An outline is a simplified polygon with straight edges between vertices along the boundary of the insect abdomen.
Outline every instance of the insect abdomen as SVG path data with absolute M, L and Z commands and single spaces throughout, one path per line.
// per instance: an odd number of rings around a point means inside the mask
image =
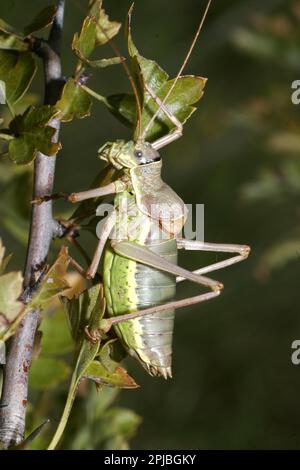
M 176 281 L 173 275 L 157 270 L 115 254 L 109 247 L 104 256 L 104 290 L 107 303 L 108 312 L 110 316 L 123 314 L 153 306 L 163 304 L 174 298 L 176 289 Z M 172 349 L 172 341 L 174 321 L 174 310 L 167 311 L 128 321 L 116 325 L 116 331 L 129 353 L 139 360 L 151 375 L 161 375 L 166 378 L 171 375 Z M 147 244 L 148 248 L 175 263 L 177 262 L 177 247 L 175 238 L 154 244 Z

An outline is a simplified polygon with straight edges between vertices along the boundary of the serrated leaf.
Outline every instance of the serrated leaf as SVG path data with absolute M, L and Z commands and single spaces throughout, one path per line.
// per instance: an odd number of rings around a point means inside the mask
M 21 99 L 28 89 L 36 72 L 36 64 L 32 54 L 29 52 L 21 52 L 0 50 L 0 80 L 4 81 L 6 85 L 6 100 L 13 106 L 17 101 Z
M 186 122 L 196 109 L 193 105 L 200 100 L 203 95 L 203 91 L 207 80 L 201 77 L 189 76 L 183 76 L 179 78 L 165 104 L 170 112 L 183 124 Z M 172 130 L 175 126 L 162 110 L 160 113 L 145 137 L 149 141 L 153 141 L 166 134 Z M 145 98 L 142 116 L 142 129 L 145 129 L 151 118 L 159 107 L 149 95 Z M 157 96 L 162 102 L 175 80 L 169 80 L 168 82 L 162 85 L 156 93 Z
M 88 66 L 102 68 L 112 65 L 118 64 L 124 59 L 120 57 L 116 57 L 105 59 L 95 59 L 91 60 L 89 59 L 96 46 L 105 44 L 118 33 L 121 26 L 118 22 L 110 21 L 104 10 L 102 8 L 102 1 L 97 0 L 91 3 L 89 14 L 84 20 L 80 33 L 75 33 L 72 43 L 72 49 L 81 61 Z
M 56 387 L 67 379 L 71 372 L 70 368 L 67 363 L 61 360 L 40 356 L 37 360 L 33 362 L 30 371 L 29 379 L 31 387 L 38 390 L 44 390 Z
M 96 40 L 97 44 L 102 45 L 106 44 L 112 38 L 117 35 L 121 27 L 121 23 L 114 21 L 110 21 L 108 15 L 106 14 L 104 9 L 100 5 L 100 10 L 98 15 L 96 16 L 97 22 L 97 31 Z
M 32 308 L 40 305 L 48 301 L 52 298 L 62 293 L 69 288 L 69 286 L 65 279 L 65 278 L 69 263 L 69 258 L 68 251 L 66 247 L 62 247 L 62 248 L 55 262 L 44 276 L 40 284 L 39 288 L 30 302 L 29 306 Z
M 80 59 L 82 58 L 86 59 L 90 56 L 94 49 L 96 44 L 96 23 L 93 17 L 85 17 L 80 33 L 75 33 L 72 43 L 72 48 L 77 55 L 78 55 Z
M 29 48 L 29 43 L 27 43 L 21 40 L 16 36 L 12 34 L 8 34 L 3 32 L 0 32 L 0 49 L 6 50 L 27 51 Z
M 57 10 L 57 7 L 54 5 L 49 5 L 39 12 L 30 24 L 24 28 L 24 35 L 27 36 L 48 26 L 52 23 Z
M 61 121 L 66 122 L 70 121 L 76 117 L 80 119 L 86 117 L 90 115 L 91 100 L 88 94 L 82 89 L 80 85 L 76 84 L 75 79 L 69 79 L 65 85 L 62 94 L 61 99 L 56 103 L 56 107 L 60 112 L 59 116 Z
M 175 81 L 169 80 L 168 75 L 155 61 L 147 59 L 140 55 L 133 41 L 131 31 L 131 20 L 132 6 L 128 13 L 127 30 L 127 37 L 128 49 L 132 64 L 133 78 L 140 97 L 140 102 L 142 109 L 142 115 L 141 130 L 143 131 L 157 110 L 159 106 L 146 90 L 145 83 L 162 102 Z M 181 76 L 176 83 L 172 91 L 165 104 L 169 111 L 176 116 L 183 125 L 195 110 L 194 104 L 202 97 L 206 79 L 194 76 Z M 133 96 L 126 94 L 120 95 L 113 95 L 107 98 L 109 109 L 118 119 L 127 125 L 136 126 L 136 122 L 137 114 L 136 110 L 137 106 Z M 174 129 L 174 125 L 164 112 L 160 112 L 152 126 L 148 131 L 145 139 L 151 142 L 167 134 Z
M 92 380 L 101 385 L 106 385 L 119 388 L 137 388 L 138 386 L 132 377 L 127 372 L 124 368 L 120 367 L 120 363 L 126 355 L 126 353 L 117 339 L 107 340 L 101 348 L 97 355 L 96 360 L 93 361 L 85 371 L 84 376 Z
M 84 376 L 92 380 L 101 385 L 106 385 L 119 388 L 131 389 L 138 388 L 138 386 L 132 377 L 131 378 L 125 369 L 121 367 L 117 367 L 114 372 L 111 372 L 105 368 L 103 364 L 98 360 L 96 360 L 91 362 L 91 363 L 85 371 Z
M 58 110 L 54 107 L 49 105 L 45 105 L 37 108 L 33 107 L 29 107 L 23 114 L 13 119 L 10 124 L 11 135 L 16 136 L 9 144 L 9 151 L 11 159 L 18 164 L 26 164 L 31 162 L 35 157 L 37 152 L 39 151 L 48 156 L 55 155 L 61 147 L 59 143 L 54 143 L 52 140 L 56 131 L 56 130 L 47 124 L 58 115 Z

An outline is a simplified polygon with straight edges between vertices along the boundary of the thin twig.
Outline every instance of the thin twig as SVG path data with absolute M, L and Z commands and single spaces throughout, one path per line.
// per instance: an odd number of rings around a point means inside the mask
M 34 339 L 40 313 L 38 309 L 31 311 L 25 316 L 12 340 L 7 360 L 2 398 L 2 404 L 7 405 L 0 409 L 0 444 L 3 448 L 20 443 L 24 439 L 25 423 L 25 418 L 28 396 L 28 378 Z M 52 215 L 52 201 L 39 205 L 33 205 L 26 264 L 24 276 L 24 289 L 33 286 L 40 276 L 45 265 L 51 241 L 56 228 Z M 44 104 L 54 104 L 59 98 L 62 86 L 61 59 L 60 60 L 65 0 L 57 0 L 58 7 L 50 33 L 48 41 L 40 41 L 37 52 L 44 62 L 45 89 Z M 52 192 L 55 168 L 55 157 L 49 157 L 39 153 L 35 161 L 33 199 Z M 57 142 L 60 125 L 59 120 L 54 120 L 49 124 L 57 130 L 55 137 Z

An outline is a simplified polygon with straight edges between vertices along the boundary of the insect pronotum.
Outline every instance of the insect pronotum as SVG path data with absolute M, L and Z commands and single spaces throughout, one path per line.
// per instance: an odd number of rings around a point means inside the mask
M 192 52 L 210 6 L 210 0 L 187 55 L 170 90 L 161 102 L 146 82 L 145 87 L 156 103 L 158 108 L 146 128 L 141 133 L 141 107 L 133 80 L 131 80 L 138 107 L 138 135 L 136 139 L 128 142 L 119 141 L 104 146 L 100 151 L 100 156 L 120 171 L 121 175 L 119 179 L 105 186 L 82 192 L 69 194 L 68 199 L 71 203 L 115 193 L 113 213 L 109 215 L 103 225 L 99 241 L 92 261 L 85 275 L 89 278 L 94 278 L 103 255 L 103 282 L 108 314 L 118 336 L 128 352 L 139 360 L 148 372 L 154 376 L 171 377 L 172 340 L 175 309 L 205 301 L 218 296 L 223 288 L 223 284 L 204 275 L 210 272 L 215 271 L 246 259 L 250 251 L 247 245 L 209 243 L 180 238 L 179 234 L 185 224 L 187 212 L 183 201 L 161 178 L 162 160 L 158 150 L 182 136 L 182 124 L 169 110 L 166 103 Z M 177 265 L 177 249 L 231 253 L 232 257 L 201 268 L 191 272 Z M 174 125 L 173 130 L 151 143 L 144 140 L 159 113 L 163 113 Z M 176 284 L 185 280 L 189 280 L 207 288 L 208 292 L 180 300 L 174 300 Z M 121 240 L 116 236 L 123 228 L 123 235 Z M 55 196 L 47 196 L 42 199 L 47 200 Z M 124 201 L 127 210 L 123 213 Z

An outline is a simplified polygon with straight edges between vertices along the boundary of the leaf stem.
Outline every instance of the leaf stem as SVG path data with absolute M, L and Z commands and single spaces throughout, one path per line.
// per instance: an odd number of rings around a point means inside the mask
M 57 428 L 53 437 L 47 449 L 48 450 L 54 450 L 61 438 L 67 424 L 70 413 L 75 399 L 78 386 L 79 379 L 77 377 L 77 370 L 75 369 L 72 375 L 71 382 L 69 388 L 68 394 L 64 409 Z

